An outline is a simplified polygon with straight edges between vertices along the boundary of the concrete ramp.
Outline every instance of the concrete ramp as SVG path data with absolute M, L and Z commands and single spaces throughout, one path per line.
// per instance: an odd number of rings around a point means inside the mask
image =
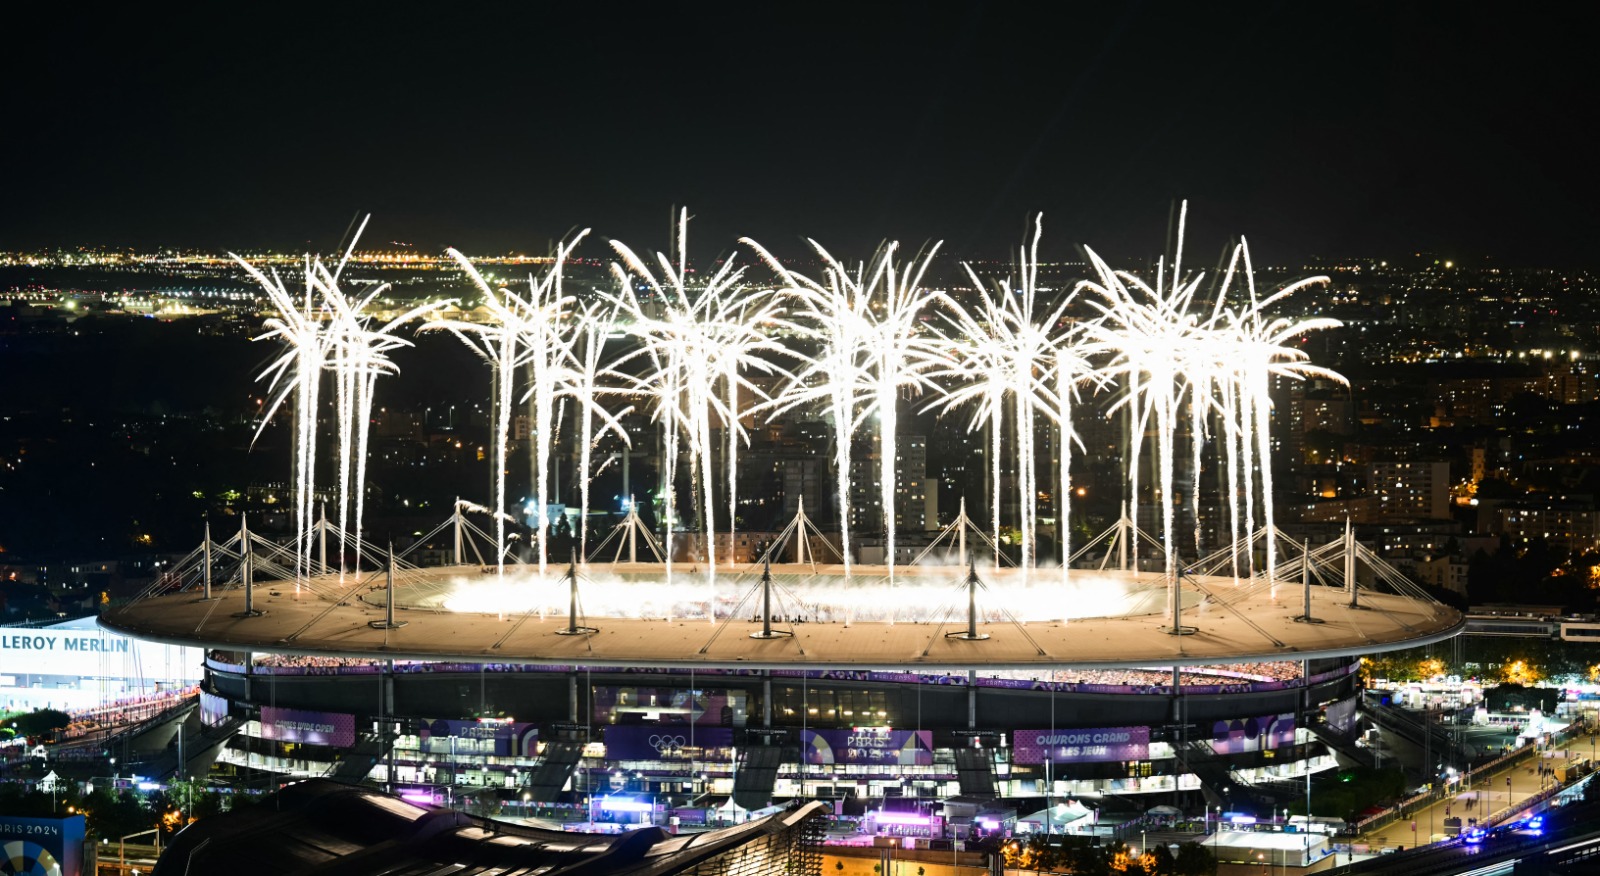
M 740 749 L 738 753 L 739 760 L 732 797 L 735 804 L 747 810 L 763 809 L 771 804 L 779 767 L 784 759 L 785 749 L 778 746 L 756 746 Z
M 546 745 L 544 754 L 528 778 L 528 791 L 531 802 L 542 803 L 556 802 L 571 778 L 582 756 L 583 742 L 551 742 Z
M 988 800 L 996 798 L 997 794 L 993 765 L 992 753 L 989 749 L 967 748 L 956 748 L 954 751 L 960 795 L 964 797 L 971 797 Z
M 360 734 L 355 744 L 339 761 L 328 774 L 328 778 L 349 784 L 358 784 L 365 780 L 375 766 L 386 756 L 393 741 L 391 736 L 371 731 L 365 731 Z

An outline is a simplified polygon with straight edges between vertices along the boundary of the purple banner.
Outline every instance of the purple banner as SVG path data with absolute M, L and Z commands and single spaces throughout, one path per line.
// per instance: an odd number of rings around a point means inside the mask
M 538 726 L 527 722 L 455 720 L 442 719 L 425 722 L 422 726 L 418 737 L 426 744 L 429 740 L 452 738 L 479 741 L 492 741 L 494 755 L 531 757 L 537 754 Z
M 1040 730 L 1018 730 L 1013 732 L 1013 762 L 1019 764 L 1040 764 L 1048 761 L 1055 764 L 1145 760 L 1149 758 L 1149 728 L 1144 726 L 1103 728 Z
M 230 708 L 228 699 L 201 690 L 199 694 L 201 721 L 205 726 L 218 726 L 224 723 L 228 717 Z
M 1273 749 L 1294 744 L 1295 720 L 1292 712 L 1284 714 L 1216 722 L 1213 727 L 1212 742 L 1213 750 L 1219 754 L 1233 754 Z
M 618 725 L 605 728 L 604 739 L 607 759 L 615 760 L 678 761 L 701 760 L 731 760 L 733 741 L 732 728 L 715 727 L 695 728 L 692 734 L 686 726 L 634 725 Z
M 344 747 L 353 746 L 355 740 L 354 727 L 354 716 L 350 714 L 307 711 L 263 706 L 261 710 L 261 737 L 278 741 Z
M 801 747 L 806 763 L 814 765 L 835 764 L 932 765 L 932 731 L 894 730 L 889 728 L 865 727 L 846 730 L 806 730 L 802 732 Z
M 1358 699 L 1354 696 L 1350 698 L 1328 705 L 1325 710 L 1327 724 L 1339 733 L 1349 733 L 1354 729 L 1356 724 Z

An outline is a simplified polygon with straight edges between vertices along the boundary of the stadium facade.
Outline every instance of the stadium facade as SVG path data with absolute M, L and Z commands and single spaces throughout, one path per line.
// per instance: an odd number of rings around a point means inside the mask
M 160 589 L 101 618 L 101 623 L 135 636 L 206 647 L 201 716 L 211 735 L 231 737 L 215 757 L 244 784 L 270 788 L 285 779 L 323 776 L 374 783 L 417 801 L 450 805 L 466 794 L 496 801 L 508 814 L 557 814 L 589 824 L 721 823 L 796 800 L 833 799 L 839 812 L 862 814 L 873 831 L 930 840 L 992 829 L 1029 829 L 1042 817 L 1081 831 L 1095 822 L 1099 800 L 1261 812 L 1285 784 L 1333 767 L 1356 731 L 1360 654 L 1449 638 L 1464 625 L 1459 613 L 1414 593 L 1394 591 L 1380 570 L 1359 574 L 1355 543 L 1305 549 L 1299 562 L 1286 553 L 1279 580 L 1135 574 L 1120 614 L 1027 623 L 1006 607 L 1061 586 L 1054 580 L 1005 588 L 1008 571 L 933 567 L 919 574 L 952 582 L 956 610 L 910 622 L 818 620 L 772 608 L 774 578 L 832 574 L 824 568 L 775 568 L 723 583 L 728 598 L 748 596 L 713 620 L 579 612 L 579 584 L 628 592 L 628 580 L 594 584 L 601 570 L 570 570 L 571 611 L 456 612 L 432 598 L 445 583 L 479 575 L 477 568 L 407 569 L 251 583 L 256 547 L 240 553 L 241 538 L 214 553 L 233 556 L 240 587 Z M 887 584 L 878 570 L 856 568 L 855 576 L 887 601 L 917 593 L 911 582 Z M 1320 563 L 1346 570 L 1346 581 L 1318 572 Z M 1137 595 L 1139 585 L 1162 597 L 1153 603 Z

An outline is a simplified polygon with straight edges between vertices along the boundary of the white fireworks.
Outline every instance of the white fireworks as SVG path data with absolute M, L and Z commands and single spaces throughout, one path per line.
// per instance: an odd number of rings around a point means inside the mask
M 1266 308 L 1308 285 L 1327 282 L 1322 276 L 1296 282 L 1265 299 L 1258 298 L 1247 246 L 1240 241 L 1208 315 L 1193 315 L 1191 307 L 1204 275 L 1183 276 L 1182 260 L 1187 204 L 1180 213 L 1176 251 L 1169 272 L 1164 258 L 1159 264 L 1154 288 L 1133 274 L 1114 270 L 1092 250 L 1087 251 L 1099 280 L 1084 280 L 1079 287 L 1096 293 L 1100 317 L 1084 327 L 1091 351 L 1109 356 L 1100 373 L 1123 384 L 1123 397 L 1115 407 L 1126 409 L 1132 424 L 1127 461 L 1130 493 L 1136 505 L 1139 495 L 1139 467 L 1145 430 L 1153 424 L 1165 571 L 1171 576 L 1176 570 L 1175 493 L 1174 474 L 1180 411 L 1187 397 L 1194 481 L 1186 501 L 1196 516 L 1200 457 L 1212 417 L 1221 420 L 1227 465 L 1229 502 L 1234 531 L 1239 527 L 1238 495 L 1244 496 L 1243 525 L 1254 532 L 1253 502 L 1256 490 L 1250 472 L 1259 466 L 1265 526 L 1271 526 L 1270 402 L 1268 392 L 1273 375 L 1297 380 L 1316 375 L 1342 381 L 1334 372 L 1308 364 L 1306 353 L 1283 343 L 1294 336 L 1340 325 L 1331 319 L 1294 320 L 1265 318 Z M 1231 309 L 1227 303 L 1242 264 L 1249 300 Z M 1269 537 L 1266 559 L 1269 580 L 1276 569 Z
M 982 282 L 969 265 L 964 266 L 980 298 L 977 314 L 954 306 L 944 344 L 956 357 L 954 368 L 937 374 L 947 378 L 943 398 L 936 406 L 943 410 L 970 403 L 973 410 L 970 428 L 976 428 L 987 422 L 990 427 L 991 502 L 993 535 L 997 552 L 1001 541 L 1001 451 L 1006 398 L 1010 398 L 1017 439 L 1015 450 L 1019 501 L 1020 564 L 1025 571 L 1035 565 L 1039 491 L 1035 421 L 1039 417 L 1065 424 L 1061 439 L 1065 473 L 1069 472 L 1070 408 L 1078 379 L 1080 360 L 1064 355 L 1070 348 L 1070 334 L 1060 327 L 1069 301 L 1065 298 L 1042 317 L 1036 316 L 1039 290 L 1037 249 L 1042 232 L 1042 216 L 1038 216 L 1030 242 L 1019 250 L 1020 275 L 1015 285 L 1007 278 L 992 288 Z M 1065 380 L 1050 381 L 1051 374 L 1065 367 Z M 1064 492 L 1056 504 L 1065 502 Z M 1063 486 L 1070 477 L 1063 473 Z
M 922 280 L 940 245 L 936 244 L 904 264 L 897 260 L 898 243 L 885 244 L 869 263 L 859 263 L 853 272 L 815 241 L 809 241 L 824 264 L 823 280 L 813 280 L 787 268 L 764 249 L 749 241 L 784 280 L 786 294 L 798 301 L 797 329 L 820 348 L 815 355 L 802 357 L 796 375 L 767 409 L 773 416 L 821 401 L 833 421 L 840 532 L 847 575 L 850 567 L 850 449 L 857 428 L 875 415 L 878 425 L 879 501 L 887 572 L 892 581 L 895 572 L 897 448 L 897 404 L 901 394 L 938 389 L 930 375 L 949 362 L 936 336 L 924 328 L 920 318 L 939 302 L 949 302 L 944 294 L 923 288 Z
M 652 414 L 665 433 L 662 472 L 668 581 L 672 574 L 672 537 L 677 511 L 675 483 L 680 449 L 687 449 L 706 572 L 708 600 L 714 603 L 716 566 L 713 423 L 721 423 L 727 433 L 728 531 L 732 533 L 736 511 L 736 459 L 738 442 L 748 440 L 741 422 L 740 392 L 764 399 L 765 394 L 748 375 L 776 369 L 767 354 L 782 349 L 768 329 L 780 317 L 779 302 L 769 293 L 748 288 L 743 282 L 744 269 L 728 258 L 704 282 L 692 279 L 687 250 L 687 210 L 679 216 L 675 258 L 657 252 L 655 269 L 621 242 L 612 243 L 622 261 L 612 269 L 626 293 L 614 299 L 626 318 L 624 326 L 640 347 L 625 359 L 646 362 L 644 373 L 636 378 L 636 390 L 652 399 Z
M 566 409 L 579 457 L 579 554 L 587 553 L 592 450 L 608 432 L 627 443 L 625 395 L 646 397 L 664 446 L 659 468 L 670 587 L 680 459 L 686 459 L 706 576 L 699 590 L 707 617 L 717 616 L 718 535 L 726 531 L 731 549 L 739 515 L 738 462 L 747 417 L 781 418 L 819 414 L 832 422 L 835 485 L 845 578 L 851 574 L 852 446 L 874 423 L 885 565 L 892 583 L 896 567 L 898 405 L 905 396 L 931 395 L 930 409 L 968 412 L 968 429 L 990 431 L 991 525 L 1001 544 L 1002 458 L 1015 459 L 1021 580 L 1038 564 L 1041 433 L 1057 442 L 1056 527 L 1063 554 L 1068 557 L 1075 413 L 1080 387 L 1118 387 L 1110 409 L 1128 418 L 1127 477 L 1132 508 L 1140 504 L 1141 459 L 1154 458 L 1163 559 L 1170 580 L 1180 565 L 1176 516 L 1180 498 L 1194 516 L 1198 551 L 1201 459 L 1209 446 L 1223 459 L 1218 481 L 1235 537 L 1272 522 L 1269 390 L 1274 379 L 1342 378 L 1309 362 L 1296 339 L 1339 324 L 1333 320 L 1274 317 L 1269 311 L 1316 277 L 1258 296 L 1248 245 L 1237 243 L 1225 274 L 1203 297 L 1205 274 L 1184 272 L 1185 205 L 1172 258 L 1158 261 L 1153 284 L 1087 251 L 1094 276 L 1052 302 L 1040 280 L 1041 216 L 1018 254 L 1018 274 L 991 286 L 966 267 L 977 297 L 971 309 L 924 284 L 937 244 L 906 260 L 892 242 L 864 262 L 848 265 L 811 240 L 822 271 L 809 278 L 745 239 L 780 278 L 775 289 L 750 285 L 731 257 L 701 278 L 688 261 L 686 212 L 680 215 L 673 253 L 644 258 L 617 241 L 612 273 L 622 287 L 581 304 L 564 288 L 564 269 L 587 230 L 560 244 L 550 270 L 530 279 L 526 295 L 490 282 L 460 251 L 448 251 L 481 297 L 489 322 L 430 320 L 421 329 L 451 331 L 491 366 L 495 413 L 492 443 L 496 568 L 505 574 L 511 410 L 519 402 L 529 403 L 534 452 L 531 490 L 537 534 L 532 547 L 541 579 L 547 569 L 551 470 Z M 308 255 L 298 289 L 241 261 L 275 308 L 261 339 L 279 340 L 286 348 L 260 375 L 271 387 L 263 424 L 293 399 L 295 516 L 303 572 L 315 487 L 323 376 L 333 380 L 339 525 L 360 543 L 373 392 L 379 377 L 399 373 L 391 354 L 410 343 L 397 332 L 435 305 L 418 306 L 382 322 L 371 311 L 387 286 L 350 298 L 339 286 L 355 241 L 333 269 Z M 618 331 L 631 337 L 634 348 L 608 360 L 606 339 Z M 1182 450 L 1188 449 L 1189 484 L 1175 484 Z M 1267 538 L 1266 575 L 1275 573 L 1272 540 Z M 1079 291 L 1089 319 L 1070 308 Z M 720 451 L 725 471 L 719 485 L 715 458 Z M 1008 447 L 1004 423 L 1016 427 Z
M 261 287 L 279 314 L 265 321 L 266 332 L 256 340 L 281 340 L 289 348 L 266 368 L 258 378 L 268 380 L 272 398 L 262 417 L 261 429 L 292 394 L 295 398 L 296 431 L 293 469 L 296 494 L 297 564 L 305 562 L 315 486 L 320 385 L 324 371 L 332 373 L 336 392 L 338 520 L 342 549 L 347 542 L 360 545 L 364 515 L 367 448 L 374 389 L 378 376 L 399 374 L 389 354 L 412 343 L 396 335 L 398 329 L 439 306 L 431 303 L 412 308 L 380 325 L 367 309 L 390 287 L 381 284 L 362 298 L 352 299 L 343 292 L 338 281 L 365 227 L 365 218 L 336 267 L 330 271 L 321 260 L 307 255 L 303 263 L 303 292 L 292 295 L 274 270 L 270 278 L 237 255 L 231 255 Z

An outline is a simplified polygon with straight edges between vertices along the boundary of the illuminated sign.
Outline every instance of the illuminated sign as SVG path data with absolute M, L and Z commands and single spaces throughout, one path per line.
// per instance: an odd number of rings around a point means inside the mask
M 600 799 L 599 808 L 604 811 L 621 812 L 652 812 L 656 807 L 650 802 L 626 798 L 612 798 L 608 796 Z
M 0 815 L 0 873 L 43 874 L 50 876 L 84 876 L 81 863 L 86 819 L 81 815 L 59 818 L 25 818 Z
M 1127 727 L 1014 731 L 1013 746 L 1013 762 L 1019 764 L 1039 764 L 1047 761 L 1056 764 L 1145 760 L 1149 758 L 1149 727 Z
M 1212 748 L 1218 754 L 1234 754 L 1274 749 L 1295 744 L 1295 717 L 1291 712 L 1283 714 L 1215 722 L 1212 735 Z
M 454 738 L 492 745 L 494 755 L 535 757 L 538 738 L 538 728 L 534 724 L 503 719 L 454 720 L 443 719 L 424 722 L 419 735 L 426 749 L 432 751 L 448 750 L 449 742 L 444 742 L 445 748 L 440 748 L 438 743 L 429 746 L 428 741 Z
M 303 743 L 339 747 L 353 747 L 355 739 L 353 714 L 306 711 L 262 706 L 260 723 L 262 738 L 283 742 Z
M 807 763 L 815 765 L 832 764 L 932 765 L 932 732 L 899 730 L 883 727 L 863 727 L 846 730 L 804 730 L 801 735 L 801 749 Z
M 695 728 L 692 733 L 684 725 L 651 726 L 619 725 L 605 728 L 604 741 L 608 758 L 618 760 L 685 760 L 708 759 L 726 761 L 732 758 L 733 732 L 731 728 L 711 727 Z

